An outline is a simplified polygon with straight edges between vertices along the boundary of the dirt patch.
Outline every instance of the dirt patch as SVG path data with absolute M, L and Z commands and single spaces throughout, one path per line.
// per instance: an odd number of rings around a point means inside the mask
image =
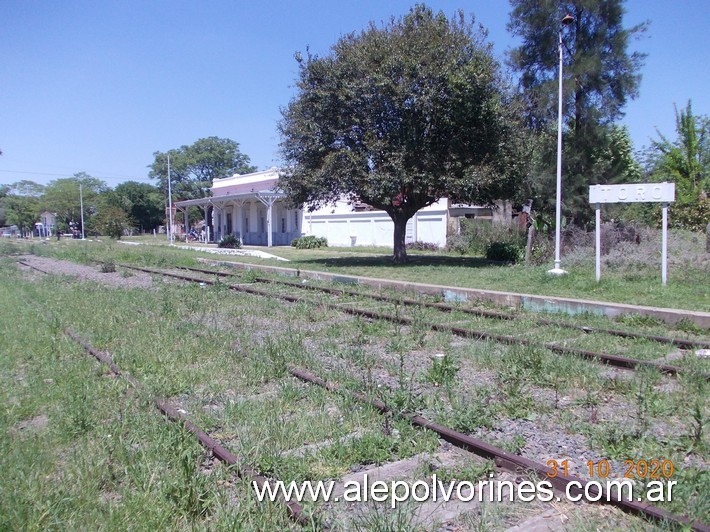
M 11 430 L 12 432 L 19 433 L 26 431 L 39 431 L 44 429 L 48 426 L 49 419 L 46 415 L 42 414 L 41 415 L 30 418 L 22 421 L 16 424 Z
M 99 266 L 84 265 L 68 261 L 31 255 L 19 257 L 19 260 L 48 273 L 59 276 L 64 275 L 74 277 L 81 281 L 92 281 L 106 286 L 129 289 L 134 288 L 150 288 L 154 286 L 153 278 L 150 274 L 139 272 L 130 272 L 130 275 L 121 271 L 102 273 Z M 37 273 L 37 271 L 22 265 L 18 265 L 21 269 Z

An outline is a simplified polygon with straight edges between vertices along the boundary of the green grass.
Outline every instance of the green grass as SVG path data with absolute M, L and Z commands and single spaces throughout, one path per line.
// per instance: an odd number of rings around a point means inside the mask
M 477 257 L 463 256 L 442 252 L 410 252 L 410 263 L 403 265 L 392 265 L 391 251 L 385 248 L 329 248 L 299 250 L 289 246 L 271 248 L 266 250 L 291 262 L 249 257 L 217 256 L 168 246 L 164 240 L 149 236 L 129 239 L 146 245 L 131 246 L 110 241 L 95 242 L 68 241 L 24 244 L 34 252 L 84 262 L 93 258 L 118 262 L 139 262 L 151 266 L 165 266 L 171 264 L 195 265 L 197 257 L 310 270 L 318 270 L 371 277 L 453 286 L 577 298 L 706 311 L 710 311 L 710 270 L 704 261 L 683 261 L 686 246 L 700 246 L 684 241 L 670 251 L 678 259 L 670 263 L 668 286 L 662 287 L 660 280 L 660 265 L 655 262 L 633 263 L 605 267 L 600 284 L 595 281 L 593 258 L 586 255 L 574 258 L 565 266 L 570 274 L 559 277 L 547 275 L 550 266 L 502 265 Z M 2 242 L 0 246 L 0 254 L 11 245 L 17 248 L 17 244 Z
M 681 260 L 685 251 L 681 248 L 671 250 L 679 260 L 670 263 L 668 285 L 663 287 L 660 281 L 660 263 L 644 263 L 631 271 L 622 265 L 616 267 L 604 266 L 601 283 L 596 283 L 593 258 L 575 259 L 571 265 L 565 267 L 570 274 L 560 277 L 550 276 L 547 272 L 552 265 L 533 266 L 496 264 L 479 257 L 462 256 L 453 253 L 437 252 L 409 252 L 410 263 L 403 265 L 392 265 L 390 249 L 384 248 L 359 247 L 351 248 L 325 248 L 309 250 L 299 250 L 289 247 L 275 247 L 267 251 L 291 261 L 287 263 L 271 259 L 259 259 L 247 257 L 220 257 L 221 260 L 270 265 L 308 270 L 316 270 L 414 282 L 426 281 L 431 284 L 607 301 L 643 305 L 710 311 L 710 271 L 703 262 L 699 266 L 689 265 Z
M 164 419 L 151 405 L 151 396 L 166 397 L 255 469 L 288 480 L 329 478 L 343 474 L 356 465 L 380 464 L 439 447 L 436 437 L 401 421 L 389 434 L 383 433 L 380 416 L 316 387 L 301 385 L 285 373 L 287 363 L 307 363 L 308 357 L 301 344 L 302 336 L 294 328 L 252 335 L 266 323 L 295 321 L 304 312 L 275 302 L 231 293 L 225 304 L 223 287 L 178 286 L 158 283 L 154 291 L 111 289 L 66 278 L 43 277 L 28 283 L 6 259 L 0 260 L 0 276 L 7 287 L 0 295 L 0 304 L 14 311 L 0 316 L 0 340 L 9 357 L 0 357 L 0 399 L 8 406 L 0 419 L 0 465 L 4 473 L 0 482 L 0 525 L 5 529 L 68 527 L 74 529 L 103 528 L 211 528 L 288 529 L 284 508 L 254 504 L 250 486 L 244 485 L 218 463 L 205 471 L 207 455 L 192 437 Z M 144 384 L 141 392 L 134 391 L 125 381 L 110 374 L 61 332 L 67 323 L 95 347 L 110 352 L 117 364 Z M 362 434 L 303 457 L 283 458 L 279 452 L 354 433 Z M 273 396 L 259 397 L 264 388 L 275 390 Z
M 72 290 L 48 280 L 38 286 L 27 284 L 3 267 L 1 272 L 4 288 L 0 294 L 0 306 L 13 309 L 0 317 L 0 336 L 3 355 L 0 359 L 0 399 L 5 406 L 0 417 L 0 524 L 2 530 L 37 529 L 177 529 L 244 526 L 262 526 L 267 522 L 278 528 L 288 526 L 283 513 L 267 505 L 257 506 L 251 501 L 249 488 L 234 480 L 226 468 L 216 464 L 208 481 L 201 468 L 206 454 L 191 435 L 186 435 L 178 425 L 168 423 L 150 404 L 146 396 L 133 390 L 126 382 L 107 373 L 76 344 L 65 337 L 48 311 L 43 315 L 37 312 L 38 297 L 46 299 L 50 309 L 55 305 L 50 295 Z
M 253 467 L 287 480 L 333 478 L 349 470 L 436 449 L 438 442 L 430 433 L 390 420 L 348 400 L 296 382 L 285 370 L 290 364 L 302 366 L 343 385 L 368 392 L 396 409 L 414 409 L 466 432 L 488 430 L 507 419 L 555 417 L 566 432 L 587 435 L 592 445 L 621 457 L 669 456 L 679 465 L 689 453 L 695 464 L 707 459 L 707 383 L 695 373 L 679 380 L 676 388 L 659 392 L 660 376 L 646 372 L 629 381 L 607 378 L 604 366 L 573 357 L 558 356 L 544 349 L 468 341 L 426 331 L 423 325 L 435 313 L 411 308 L 413 327 L 342 316 L 339 312 L 303 301 L 293 305 L 225 290 L 224 284 L 205 287 L 158 282 L 151 290 L 117 289 L 52 276 L 26 281 L 9 259 L 0 259 L 1 304 L 12 311 L 0 315 L 0 347 L 11 356 L 0 358 L 0 399 L 8 406 L 3 414 L 0 464 L 10 480 L 0 479 L 1 528 L 50 528 L 66 521 L 73 528 L 144 528 L 138 516 L 145 512 L 146 528 L 281 528 L 289 526 L 279 508 L 255 505 L 249 490 L 218 465 L 207 476 L 204 451 L 150 407 L 150 396 L 166 397 L 188 412 L 189 416 Z M 194 256 L 171 248 L 71 242 L 61 246 L 33 245 L 33 252 L 88 263 L 95 257 L 160 266 L 175 260 L 194 265 Z M 98 365 L 62 335 L 62 325 L 70 324 L 96 347 L 110 352 L 118 364 L 145 384 L 145 392 L 137 393 Z M 687 466 L 685 492 L 671 508 L 705 518 L 708 513 L 694 495 L 706 482 L 706 469 Z M 541 341 L 579 336 L 574 331 L 535 327 L 531 321 L 516 325 Z M 624 424 L 604 419 L 590 421 L 611 397 L 631 421 Z M 585 348 L 625 347 L 632 353 L 631 343 L 598 335 L 583 335 Z M 301 456 L 283 456 L 282 452 L 333 438 L 336 444 Z M 660 354 L 655 345 L 640 342 L 639 358 L 655 358 Z M 653 433 L 655 423 L 669 423 L 677 429 L 670 437 Z M 465 320 L 477 327 L 485 321 L 453 313 L 438 320 Z M 526 444 L 521 437 L 498 442 L 515 452 Z M 443 352 L 451 363 L 434 367 L 430 354 Z M 470 384 L 462 375 L 490 375 L 486 384 Z M 617 325 L 658 327 L 658 323 L 633 323 Z M 388 313 L 406 312 L 403 306 L 389 306 Z M 515 324 L 495 322 L 503 332 Z M 706 364 L 685 361 L 702 372 Z M 330 296 L 314 296 L 313 300 L 329 301 Z M 557 399 L 568 396 L 564 409 Z M 55 491 L 48 492 L 47 474 Z

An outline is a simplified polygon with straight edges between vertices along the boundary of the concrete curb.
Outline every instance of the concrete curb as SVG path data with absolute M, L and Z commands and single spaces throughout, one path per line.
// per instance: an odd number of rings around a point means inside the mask
M 710 313 L 706 312 L 678 309 L 662 308 L 559 297 L 445 286 L 356 276 L 315 271 L 235 262 L 197 259 L 202 262 L 221 265 L 248 270 L 256 270 L 285 276 L 327 281 L 353 285 L 363 285 L 375 288 L 387 288 L 400 291 L 409 290 L 424 294 L 443 296 L 446 301 L 488 301 L 498 305 L 519 308 L 535 312 L 546 311 L 573 315 L 587 313 L 606 316 L 610 318 L 631 314 L 652 317 L 669 324 L 675 324 L 684 319 L 704 329 L 710 329 Z

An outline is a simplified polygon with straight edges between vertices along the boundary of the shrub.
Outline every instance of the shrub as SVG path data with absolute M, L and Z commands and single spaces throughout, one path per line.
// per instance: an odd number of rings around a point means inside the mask
M 485 255 L 489 247 L 495 242 L 511 243 L 516 246 L 524 249 L 526 242 L 526 232 L 516 225 L 508 224 L 494 224 L 489 221 L 462 219 L 460 223 L 460 234 L 452 235 L 447 239 L 447 249 L 463 254 Z
M 469 244 L 470 246 L 470 241 L 464 235 L 457 234 L 447 236 L 446 251 L 455 252 L 464 255 L 470 251 Z
M 487 260 L 518 262 L 524 258 L 525 248 L 514 242 L 491 242 L 486 249 L 485 255 Z
M 219 241 L 218 246 L 220 248 L 237 249 L 241 249 L 241 241 L 235 236 L 231 234 L 225 236 Z
M 674 228 L 685 229 L 700 232 L 705 231 L 707 225 L 710 220 L 710 198 L 702 197 L 691 203 L 681 203 L 671 206 L 669 218 L 669 227 Z
M 406 244 L 406 249 L 410 250 L 421 251 L 438 251 L 439 247 L 437 244 L 428 242 L 417 241 Z
M 102 263 L 101 262 L 100 271 L 102 273 L 112 273 L 116 272 L 115 262 L 109 260 Z
M 294 239 L 291 243 L 292 246 L 298 249 L 312 249 L 324 247 L 328 247 L 327 239 L 324 237 L 318 237 L 311 235 L 306 236 Z

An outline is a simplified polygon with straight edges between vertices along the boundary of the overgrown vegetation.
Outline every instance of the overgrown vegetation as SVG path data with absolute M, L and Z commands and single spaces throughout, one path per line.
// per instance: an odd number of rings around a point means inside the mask
M 12 348 L 25 373 L 22 381 L 7 380 L 4 401 L 13 406 L 12 394 L 21 394 L 33 366 L 22 357 L 43 357 L 46 373 L 65 360 L 63 350 L 84 359 L 62 335 L 62 323 L 67 316 L 96 347 L 110 351 L 121 366 L 147 385 L 149 392 L 175 401 L 215 437 L 257 469 L 286 480 L 333 478 L 355 469 L 437 449 L 437 438 L 393 417 L 384 418 L 373 411 L 322 390 L 297 383 L 285 372 L 289 365 L 306 366 L 326 378 L 368 393 L 398 411 L 416 411 L 461 431 L 482 436 L 512 452 L 527 452 L 535 440 L 520 434 L 496 434 L 499 426 L 514 422 L 537 422 L 550 414 L 564 430 L 589 437 L 590 445 L 615 457 L 660 456 L 661 449 L 679 463 L 689 451 L 694 461 L 704 457 L 707 431 L 706 391 L 695 381 L 682 384 L 682 393 L 656 393 L 657 377 L 649 373 L 630 383 L 606 378 L 600 365 L 534 348 L 511 347 L 471 341 L 454 343 L 448 335 L 434 334 L 424 328 L 433 311 L 411 311 L 396 303 L 391 314 L 414 315 L 416 326 L 395 325 L 363 319 L 343 319 L 338 312 L 304 303 L 288 304 L 224 291 L 222 286 L 204 287 L 156 283 L 155 290 L 120 290 L 46 278 L 26 283 L 6 261 L 0 274 L 10 277 L 7 305 L 37 305 L 40 300 L 46 309 L 61 310 L 46 325 L 47 344 Z M 236 518 L 260 526 L 286 527 L 277 508 L 251 506 L 249 491 L 208 460 L 198 447 L 166 454 L 170 462 L 159 492 L 149 491 L 145 499 L 160 497 L 160 503 L 150 514 L 178 520 L 186 526 L 227 523 Z M 90 375 L 75 379 L 59 401 L 71 412 L 61 420 L 63 442 L 87 438 L 112 426 L 115 418 L 95 406 L 104 392 L 89 385 L 92 377 L 125 391 L 118 381 L 87 361 Z M 52 244 L 34 245 L 37 254 L 56 254 L 89 264 L 97 255 L 118 262 L 142 262 L 161 266 L 178 259 L 188 265 L 194 256 L 166 246 L 156 248 L 90 243 Z M 121 515 L 133 516 L 136 506 L 127 506 L 130 491 L 127 479 L 147 477 L 123 472 L 135 459 L 119 445 L 103 444 L 110 456 L 104 473 L 108 494 Z M 524 327 L 535 338 L 547 338 L 556 328 L 540 328 L 525 322 L 495 322 L 500 334 L 519 334 Z M 41 400 L 34 406 L 21 399 L 10 426 L 37 418 L 44 411 Z M 702 486 L 702 476 L 687 475 L 694 486 L 674 507 L 703 513 L 693 500 L 693 490 Z M 625 348 L 625 342 L 586 336 L 566 345 Z M 652 432 L 672 415 L 683 429 L 663 441 Z M 625 406 L 615 409 L 627 422 L 607 419 L 609 397 Z M 480 326 L 479 319 L 452 312 L 445 319 Z M 630 322 L 628 326 L 639 326 L 668 333 L 668 327 L 654 322 Z M 662 350 L 641 346 L 636 357 L 661 357 Z M 150 436 L 137 425 L 129 438 L 132 444 Z M 111 395 L 105 406 L 109 412 L 126 399 Z M 558 331 L 555 340 L 570 342 L 570 331 Z M 226 510 L 224 500 L 240 499 L 238 507 Z M 132 408 L 145 410 L 145 398 L 137 399 Z M 46 386 L 44 373 L 33 380 L 33 385 Z M 58 508 L 53 515 L 63 519 L 68 509 Z M 13 321 L 0 320 L 3 335 Z M 326 441 L 332 442 L 321 448 L 307 446 Z M 171 445 L 181 437 L 172 431 Z M 626 317 L 613 326 L 625 327 Z M 446 353 L 433 359 L 426 353 Z M 110 441 L 121 441 L 114 431 Z
M 494 224 L 488 221 L 461 219 L 459 223 L 459 233 L 448 237 L 447 250 L 464 255 L 473 255 L 484 256 L 487 260 L 513 262 L 511 263 L 521 262 L 525 256 L 526 237 L 525 230 L 520 228 L 516 225 L 506 224 Z
M 305 236 L 293 239 L 291 243 L 291 246 L 298 249 L 315 249 L 324 247 L 328 247 L 327 239 L 323 237 L 319 237 L 311 235 Z
M 218 244 L 218 248 L 235 249 L 240 249 L 242 245 L 241 240 L 232 234 L 228 234 L 221 238 Z

